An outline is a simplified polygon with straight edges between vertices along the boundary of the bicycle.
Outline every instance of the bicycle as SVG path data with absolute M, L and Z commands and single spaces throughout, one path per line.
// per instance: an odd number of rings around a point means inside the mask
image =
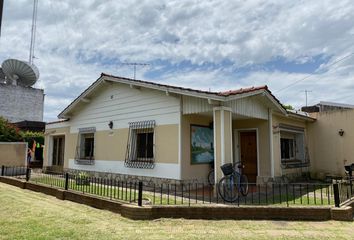
M 208 182 L 210 185 L 214 185 L 215 183 L 215 173 L 214 166 L 214 162 L 213 162 L 211 163 L 210 164 L 210 170 L 208 174 Z
M 220 180 L 218 184 L 218 192 L 222 199 L 227 202 L 234 202 L 239 198 L 239 194 L 244 195 L 242 196 L 247 196 L 248 192 L 248 180 L 247 176 L 242 173 L 242 168 L 243 170 L 244 166 L 241 162 L 237 162 L 234 166 L 230 163 L 225 164 L 221 166 L 221 169 L 224 175 Z M 235 167 L 235 165 L 238 169 L 238 171 Z

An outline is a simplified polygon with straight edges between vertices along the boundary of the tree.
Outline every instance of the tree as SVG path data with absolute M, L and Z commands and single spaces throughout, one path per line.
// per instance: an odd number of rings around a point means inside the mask
M 23 138 L 22 133 L 19 128 L 12 124 L 2 117 L 0 117 L 0 142 L 18 142 L 23 141 Z
M 294 110 L 294 107 L 293 106 L 289 104 L 290 105 L 283 105 L 283 107 L 287 110 Z

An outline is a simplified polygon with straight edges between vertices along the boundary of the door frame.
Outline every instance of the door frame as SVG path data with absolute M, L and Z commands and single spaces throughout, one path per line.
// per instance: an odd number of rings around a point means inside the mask
M 64 133 L 58 133 L 54 134 L 51 134 L 49 140 L 49 147 L 47 152 L 48 166 L 52 167 L 53 166 L 59 166 L 57 165 L 53 165 L 53 153 L 54 141 L 54 137 L 63 137 L 64 139 L 64 146 L 63 144 L 64 153 L 63 166 L 61 167 L 64 167 L 65 163 L 65 150 L 66 134 Z
M 241 157 L 240 144 L 240 133 L 243 132 L 256 132 L 256 144 L 257 150 L 256 148 L 257 154 L 257 177 L 261 176 L 260 175 L 259 155 L 259 139 L 258 128 L 235 128 L 233 134 L 233 138 L 234 142 L 233 146 L 234 150 L 234 160 L 233 158 L 234 163 L 240 161 Z

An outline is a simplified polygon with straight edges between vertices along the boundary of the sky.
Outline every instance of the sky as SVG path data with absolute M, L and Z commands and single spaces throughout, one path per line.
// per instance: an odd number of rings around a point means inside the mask
M 308 105 L 315 104 L 321 101 L 329 101 L 354 104 L 354 5 L 352 1 L 316 0 L 293 1 L 219 0 L 202 1 L 186 0 L 135 0 L 110 1 L 88 0 L 39 0 L 34 62 L 40 72 L 40 78 L 34 87 L 45 89 L 44 121 L 56 120 L 58 114 L 74 99 L 104 72 L 110 74 L 129 78 L 133 78 L 133 68 L 122 63 L 134 62 L 145 63 L 150 65 L 137 68 L 137 79 L 205 90 L 218 91 L 254 86 L 267 85 L 274 95 L 283 103 L 299 108 L 305 104 L 305 90 L 309 91 L 308 96 Z M 9 58 L 14 58 L 28 61 L 31 32 L 33 0 L 5 0 L 0 42 L 0 62 Z

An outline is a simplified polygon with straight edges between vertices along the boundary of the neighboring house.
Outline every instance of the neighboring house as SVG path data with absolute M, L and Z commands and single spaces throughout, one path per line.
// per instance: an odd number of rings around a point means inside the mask
M 302 111 L 310 113 L 321 112 L 328 112 L 332 111 L 343 110 L 354 109 L 354 105 L 331 102 L 328 102 L 322 101 L 317 104 L 312 106 L 310 106 L 302 107 Z
M 320 102 L 320 103 L 303 110 L 309 111 L 312 117 L 316 118 L 316 123 L 308 125 L 310 155 L 311 163 L 311 170 L 317 178 L 323 178 L 327 176 L 344 176 L 345 174 L 344 166 L 349 165 L 354 163 L 354 105 L 326 102 Z
M 209 162 L 214 162 L 216 170 L 216 180 L 222 176 L 220 166 L 225 163 L 242 161 L 245 166 L 244 171 L 250 181 L 259 183 L 282 179 L 282 176 L 295 176 L 308 171 L 310 165 L 307 128 L 316 120 L 303 113 L 287 111 L 265 86 L 247 88 L 224 92 L 208 92 L 124 78 L 103 74 L 58 115 L 63 121 L 46 124 L 46 141 L 45 166 L 50 169 L 58 170 L 67 169 L 106 172 L 157 179 L 184 181 L 206 181 L 210 166 Z

